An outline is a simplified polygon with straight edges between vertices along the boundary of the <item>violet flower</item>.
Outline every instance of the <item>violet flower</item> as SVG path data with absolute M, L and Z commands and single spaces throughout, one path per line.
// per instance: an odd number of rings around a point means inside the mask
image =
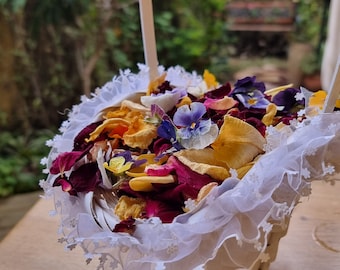
M 293 113 L 299 110 L 303 107 L 305 102 L 304 99 L 300 100 L 298 100 L 295 98 L 297 94 L 302 92 L 298 89 L 294 88 L 287 88 L 287 89 L 278 93 L 273 97 L 272 102 L 278 106 L 279 107 L 283 107 L 282 112 L 285 113 L 289 113 L 287 112 Z
M 265 88 L 265 86 L 263 82 L 256 82 L 256 77 L 254 76 L 252 77 L 246 77 L 243 79 L 239 80 L 235 83 L 235 87 L 231 94 L 233 96 L 242 103 L 244 107 L 249 108 L 265 109 L 268 105 L 270 102 L 266 97 L 264 94 Z
M 191 148 L 198 149 L 202 149 L 206 147 L 212 143 L 216 138 L 218 134 L 218 129 L 217 125 L 212 123 L 211 119 L 203 120 L 202 118 L 206 112 L 206 108 L 203 103 L 194 102 L 189 105 L 184 105 L 178 108 L 174 115 L 173 120 L 174 124 L 178 127 L 177 133 L 180 140 L 181 145 L 185 148 L 189 149 Z

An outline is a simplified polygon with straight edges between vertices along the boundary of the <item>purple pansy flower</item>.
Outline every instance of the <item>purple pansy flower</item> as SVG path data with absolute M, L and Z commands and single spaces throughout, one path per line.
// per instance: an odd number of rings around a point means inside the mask
M 206 120 L 202 119 L 202 118 L 206 112 L 206 108 L 203 103 L 194 102 L 189 105 L 184 105 L 178 108 L 174 115 L 173 120 L 174 124 L 178 127 L 177 133 L 181 143 L 184 148 L 189 148 L 202 149 L 211 144 L 216 138 L 218 134 L 218 129 L 217 125 L 212 123 L 211 119 Z
M 305 102 L 304 99 L 300 100 L 298 100 L 295 98 L 297 94 L 302 92 L 298 89 L 294 88 L 287 88 L 287 89 L 276 94 L 273 98 L 273 103 L 280 107 L 283 107 L 282 112 L 285 113 L 289 113 L 287 112 L 293 113 L 299 110 L 303 107 Z
M 262 82 L 256 82 L 256 76 L 251 76 L 253 77 L 246 77 L 237 81 L 234 86 L 234 89 L 231 94 L 235 94 L 242 93 L 246 94 L 247 93 L 254 90 L 258 90 L 264 93 L 265 89 L 265 84 Z
M 264 94 L 265 88 L 265 86 L 263 82 L 256 82 L 256 77 L 254 76 L 252 77 L 247 77 L 243 79 L 239 80 L 235 83 L 235 87 L 231 94 L 233 96 L 242 103 L 244 107 L 248 108 L 252 108 L 265 109 L 268 105 L 270 102 L 266 97 Z

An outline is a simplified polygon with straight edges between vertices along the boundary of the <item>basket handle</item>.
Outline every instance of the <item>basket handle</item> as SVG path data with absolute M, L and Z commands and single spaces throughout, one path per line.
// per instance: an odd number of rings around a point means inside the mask
M 339 54 L 337 64 L 335 69 L 331 83 L 330 91 L 328 92 L 323 108 L 323 113 L 329 113 L 333 112 L 336 102 L 336 101 L 339 97 L 340 93 L 340 56 Z
M 149 68 L 149 76 L 151 82 L 159 76 L 158 71 L 158 64 L 156 44 L 153 13 L 152 0 L 139 0 L 139 4 L 140 16 L 141 26 L 143 41 L 145 63 Z

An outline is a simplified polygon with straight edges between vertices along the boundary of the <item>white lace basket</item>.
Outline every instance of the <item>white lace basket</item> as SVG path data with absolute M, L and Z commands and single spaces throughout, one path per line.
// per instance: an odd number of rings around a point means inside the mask
M 105 200 L 93 201 L 91 192 L 73 197 L 59 187 L 52 186 L 56 176 L 50 174 L 47 179 L 41 183 L 47 197 L 54 197 L 56 212 L 61 217 L 60 232 L 63 237 L 59 240 L 71 249 L 78 245 L 84 250 L 85 258 L 89 261 L 99 256 L 98 269 L 123 269 L 128 270 L 173 269 L 237 269 L 241 268 L 256 269 L 268 269 L 270 262 L 275 259 L 280 238 L 286 234 L 291 214 L 300 197 L 309 195 L 311 180 L 337 180 L 340 170 L 340 160 L 338 156 L 340 149 L 340 113 L 329 113 L 311 117 L 302 122 L 292 121 L 291 125 L 279 130 L 268 127 L 266 152 L 235 187 L 231 189 L 229 179 L 216 187 L 191 211 L 176 217 L 172 223 L 164 224 L 157 218 L 136 221 L 136 229 L 133 235 L 125 233 L 113 233 L 112 229 L 119 219 L 114 215 L 111 203 Z M 57 135 L 50 143 L 52 150 L 46 162 L 48 169 L 57 155 L 64 152 L 71 151 L 75 137 L 83 127 L 95 121 L 104 109 L 118 105 L 124 99 L 135 99 L 148 87 L 148 69 L 141 65 L 139 73 L 135 74 L 128 71 L 123 72 L 96 92 L 91 99 L 83 97 L 82 102 L 73 108 L 68 119 L 61 127 L 61 135 Z M 196 73 L 189 73 L 178 67 L 167 68 L 167 79 L 177 86 L 198 85 L 203 80 Z M 160 74 L 165 68 L 159 67 Z

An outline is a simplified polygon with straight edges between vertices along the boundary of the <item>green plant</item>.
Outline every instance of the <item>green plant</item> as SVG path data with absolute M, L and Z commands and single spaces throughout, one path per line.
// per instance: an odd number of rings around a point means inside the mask
M 45 143 L 47 139 L 51 138 L 53 132 L 45 130 L 27 136 L 20 134 L 15 134 L 8 132 L 2 132 L 0 135 L 0 197 L 4 197 L 16 193 L 20 193 L 32 191 L 40 189 L 37 182 L 45 177 L 42 171 L 43 167 L 39 164 L 42 157 L 47 155 L 49 150 Z
M 324 9 L 327 9 L 326 1 L 322 0 L 296 0 L 295 2 L 297 3 L 296 14 L 295 30 L 293 33 L 293 39 L 300 42 L 307 42 L 316 48 L 320 40 L 320 35 L 323 35 L 322 31 L 325 31 L 325 29 L 322 29 L 323 23 Z

